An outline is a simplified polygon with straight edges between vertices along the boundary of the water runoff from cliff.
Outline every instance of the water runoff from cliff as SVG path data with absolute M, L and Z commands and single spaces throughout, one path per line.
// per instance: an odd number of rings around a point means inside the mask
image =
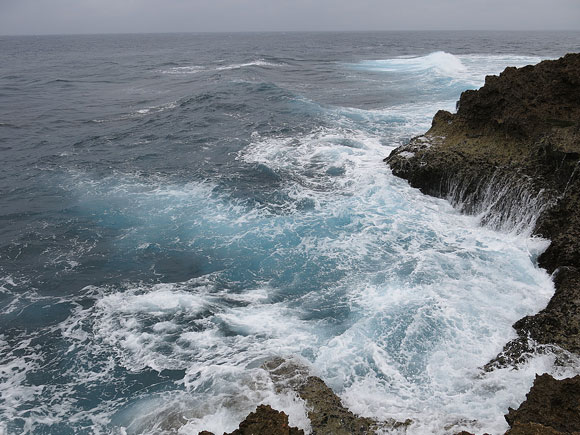
M 0 235 L 0 433 L 159 433 L 180 427 L 179 434 L 231 430 L 262 401 L 290 413 L 290 423 L 309 430 L 304 403 L 290 392 L 278 392 L 260 365 L 271 356 L 295 358 L 328 383 L 355 413 L 379 419 L 413 419 L 407 433 L 452 433 L 463 429 L 500 434 L 506 427 L 502 414 L 523 399 L 536 373 L 547 371 L 559 377 L 575 373 L 572 366 L 555 367 L 551 352 L 535 356 L 516 370 L 502 369 L 485 374 L 481 369 L 514 335 L 511 323 L 544 307 L 554 291 L 550 277 L 534 263 L 548 242 L 529 237 L 529 232 L 497 232 L 481 226 L 477 216 L 462 216 L 445 201 L 425 196 L 393 176 L 382 160 L 393 148 L 429 128 L 431 116 L 440 108 L 452 110 L 461 90 L 480 86 L 486 74 L 497 73 L 508 65 L 525 65 L 569 50 L 570 34 L 468 34 L 460 41 L 451 34 L 432 34 L 196 35 L 24 38 L 0 38 L 1 45 L 14 61 L 0 66 L 2 152 L 5 169 L 0 177 L 3 226 Z

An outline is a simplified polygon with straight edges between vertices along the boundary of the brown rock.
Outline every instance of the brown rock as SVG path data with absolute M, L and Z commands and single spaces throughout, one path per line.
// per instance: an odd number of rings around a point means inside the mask
M 265 363 L 263 367 L 268 370 L 272 379 L 279 390 L 290 389 L 294 391 L 305 401 L 308 408 L 308 415 L 314 435 L 345 435 L 356 434 L 365 435 L 375 434 L 378 429 L 392 429 L 410 425 L 412 421 L 399 422 L 393 419 L 382 422 L 377 422 L 372 419 L 358 416 L 343 406 L 340 399 L 320 378 L 313 376 L 308 376 L 308 369 L 298 363 L 280 358 L 273 358 Z
M 239 428 L 230 433 L 225 435 L 304 435 L 304 430 L 293 427 L 290 427 L 288 423 L 288 416 L 283 412 L 275 410 L 268 405 L 259 405 L 256 410 L 248 415 L 245 420 L 240 423 Z
M 514 324 L 516 330 L 528 333 L 540 343 L 554 343 L 575 353 L 580 353 L 580 271 L 574 267 L 560 267 L 555 276 L 556 291 L 546 308 L 535 315 L 525 317 Z
M 468 90 L 462 94 L 458 107 L 457 115 L 465 119 L 471 127 L 481 131 L 490 130 L 494 132 L 499 131 L 511 136 L 529 138 L 544 134 L 554 127 L 562 127 L 577 126 L 580 121 L 580 73 L 580 56 L 576 54 L 569 54 L 557 61 L 545 61 L 535 66 L 528 66 L 521 68 L 507 68 L 498 76 L 487 76 L 483 87 L 477 91 Z
M 342 405 L 340 398 L 319 378 L 314 376 L 308 376 L 308 369 L 304 366 L 291 361 L 280 358 L 274 358 L 264 363 L 264 368 L 268 370 L 272 379 L 279 390 L 290 389 L 296 392 L 306 403 L 309 410 L 308 415 L 314 435 L 323 435 L 374 434 L 377 426 L 376 422 L 371 419 L 356 416 Z
M 299 389 L 298 393 L 301 398 L 305 400 L 310 409 L 308 414 L 314 433 L 318 435 L 345 435 L 356 434 L 365 435 L 376 434 L 377 423 L 371 419 L 357 416 L 343 406 L 340 399 L 320 378 L 311 376 L 307 380 Z
M 564 435 L 564 433 L 557 431 L 552 428 L 535 423 L 521 423 L 517 422 L 511 429 L 507 431 L 505 435 Z
M 518 433 L 537 433 L 535 432 L 522 432 L 523 428 L 516 428 L 516 424 L 524 425 L 532 423 L 546 427 L 546 432 L 536 432 L 540 433 L 559 433 L 557 432 L 549 432 L 549 430 L 567 433 L 580 433 L 580 375 L 575 377 L 558 381 L 548 374 L 536 377 L 533 385 L 525 400 L 517 410 L 511 409 L 505 417 L 508 423 L 514 430 L 513 434 Z M 534 426 L 534 430 L 545 430 Z

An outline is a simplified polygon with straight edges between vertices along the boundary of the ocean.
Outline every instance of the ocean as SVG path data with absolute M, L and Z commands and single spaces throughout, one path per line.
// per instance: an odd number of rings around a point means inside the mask
M 230 431 L 262 402 L 289 413 L 291 424 L 310 431 L 305 405 L 294 393 L 277 391 L 261 364 L 272 357 L 294 358 L 324 380 L 353 412 L 378 419 L 413 419 L 407 434 L 454 433 L 462 429 L 499 434 L 507 429 L 503 414 L 523 400 L 537 373 L 548 372 L 559 378 L 580 373 L 579 360 L 557 365 L 552 351 L 538 352 L 518 367 L 485 372 L 481 369 L 515 334 L 512 323 L 545 307 L 555 289 L 550 276 L 535 263 L 550 241 L 530 237 L 532 228 L 523 226 L 482 227 L 479 216 L 463 216 L 445 200 L 426 196 L 393 175 L 382 159 L 398 146 L 427 130 L 438 109 L 453 110 L 462 90 L 480 88 L 486 75 L 580 51 L 580 32 L 383 32 L 347 33 L 164 34 L 0 37 L 0 434 L 197 434 L 199 430 Z

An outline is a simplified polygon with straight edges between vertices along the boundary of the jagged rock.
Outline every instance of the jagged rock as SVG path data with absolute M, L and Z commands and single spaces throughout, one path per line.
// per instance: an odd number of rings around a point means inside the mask
M 517 410 L 511 409 L 505 417 L 512 428 L 510 434 L 525 433 L 535 433 L 537 432 L 522 432 L 527 427 L 538 431 L 537 433 L 580 433 L 580 376 L 558 381 L 549 375 L 545 374 L 537 377 L 526 399 Z M 538 432 L 544 429 L 530 424 L 545 426 L 545 432 Z
M 578 103 L 580 99 L 580 56 L 572 53 L 557 61 L 546 61 L 534 66 L 519 68 L 509 67 L 499 76 L 487 76 L 483 87 L 477 91 L 470 90 L 463 93 L 458 106 L 457 115 L 467 121 L 469 126 L 483 133 L 503 133 L 512 137 L 533 138 L 545 135 L 554 128 L 578 127 L 580 120 L 580 108 Z
M 268 405 L 259 405 L 255 412 L 250 413 L 240 424 L 239 428 L 228 434 L 224 433 L 224 435 L 304 435 L 304 430 L 293 427 L 290 427 L 288 421 L 288 415 L 283 412 L 278 411 L 272 408 Z M 213 433 L 206 431 L 202 431 L 198 435 L 214 435 Z
M 307 380 L 298 391 L 299 396 L 304 400 L 310 409 L 308 414 L 314 434 L 323 435 L 343 435 L 358 434 L 362 435 L 375 434 L 377 426 L 376 422 L 371 419 L 357 416 L 343 406 L 339 397 L 319 378 L 311 376 Z
M 308 368 L 298 362 L 277 357 L 266 361 L 262 366 L 269 374 L 278 392 L 293 391 L 305 402 L 308 409 L 308 417 L 311 423 L 312 435 L 369 435 L 374 434 L 381 429 L 395 429 L 405 427 L 411 424 L 411 419 L 401 423 L 393 419 L 381 422 L 368 418 L 357 416 L 344 407 L 339 397 L 319 378 L 315 376 L 310 376 Z M 285 413 L 277 411 L 266 405 L 260 405 L 254 413 L 249 414 L 236 431 L 226 435 L 277 435 L 287 434 L 294 435 L 303 434 L 302 430 L 288 427 L 288 417 Z M 199 435 L 214 435 L 208 432 L 204 432 Z
M 313 434 L 322 435 L 374 434 L 377 424 L 371 419 L 356 416 L 342 405 L 340 398 L 319 378 L 314 376 L 308 376 L 308 368 L 293 361 L 280 358 L 274 358 L 264 364 L 278 389 L 292 389 L 305 401 L 308 408 L 308 416 L 310 420 Z
M 290 427 L 288 423 L 288 416 L 283 412 L 277 411 L 273 409 L 268 405 L 259 405 L 256 410 L 248 415 L 245 420 L 240 423 L 239 428 L 227 435 L 304 435 L 304 430 L 293 427 Z
M 573 352 L 580 353 L 580 271 L 573 267 L 561 267 L 555 276 L 556 291 L 547 307 L 534 316 L 527 316 L 514 324 L 515 330 L 528 332 L 537 341 L 543 343 L 554 343 Z
M 346 435 L 354 434 L 366 435 L 375 434 L 377 430 L 399 428 L 410 425 L 412 421 L 399 422 L 393 419 L 385 422 L 378 422 L 372 419 L 357 416 L 344 407 L 340 399 L 319 377 L 309 376 L 307 367 L 290 360 L 285 360 L 281 358 L 275 358 L 264 363 L 263 367 L 268 370 L 272 379 L 279 390 L 290 389 L 296 392 L 300 398 L 304 400 L 309 410 L 308 414 L 311 424 L 313 435 Z

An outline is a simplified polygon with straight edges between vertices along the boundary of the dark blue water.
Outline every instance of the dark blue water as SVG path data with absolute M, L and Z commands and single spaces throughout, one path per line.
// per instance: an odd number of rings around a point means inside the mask
M 432 115 L 441 107 L 452 111 L 461 91 L 479 87 L 487 74 L 580 50 L 580 33 L 401 33 L 188 34 L 24 37 L 0 37 L 0 401 L 0 433 L 159 433 L 182 425 L 182 433 L 197 433 L 199 429 L 232 430 L 242 416 L 262 401 L 289 410 L 292 422 L 309 430 L 303 404 L 290 393 L 277 393 L 259 365 L 270 356 L 296 357 L 324 378 L 356 412 L 375 417 L 413 417 L 417 433 L 434 432 L 453 422 L 479 419 L 481 431 L 503 431 L 502 413 L 522 399 L 536 372 L 544 369 L 561 376 L 548 356 L 537 357 L 517 374 L 479 374 L 478 369 L 514 335 L 509 325 L 519 318 L 542 308 L 554 290 L 548 276 L 533 263 L 546 244 L 519 232 L 498 233 L 479 226 L 477 218 L 460 216 L 446 202 L 426 197 L 395 178 L 380 160 L 394 147 L 428 129 Z

